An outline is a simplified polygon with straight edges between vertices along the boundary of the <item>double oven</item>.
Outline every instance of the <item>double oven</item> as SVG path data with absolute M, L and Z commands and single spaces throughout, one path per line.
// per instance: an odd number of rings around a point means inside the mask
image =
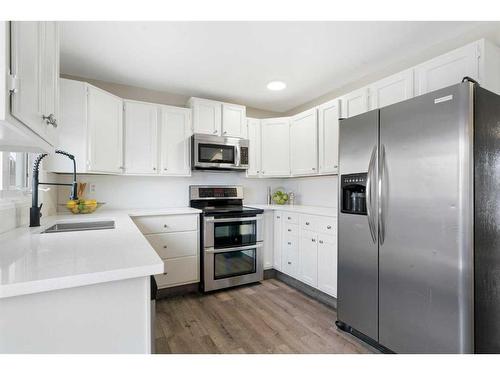
M 248 283 L 257 282 L 263 279 L 263 211 L 260 209 L 242 206 L 243 188 L 239 186 L 190 186 L 191 206 L 202 210 L 200 221 L 201 229 L 201 260 L 202 290 L 210 291 Z

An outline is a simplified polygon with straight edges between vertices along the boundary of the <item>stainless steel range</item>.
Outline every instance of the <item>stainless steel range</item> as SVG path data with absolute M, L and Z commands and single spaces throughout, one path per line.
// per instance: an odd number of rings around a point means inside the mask
M 190 206 L 203 210 L 200 221 L 201 231 L 201 275 L 203 291 L 210 291 L 259 281 L 263 280 L 263 231 L 262 226 L 263 210 L 255 208 L 243 206 L 243 186 L 204 186 L 190 186 Z

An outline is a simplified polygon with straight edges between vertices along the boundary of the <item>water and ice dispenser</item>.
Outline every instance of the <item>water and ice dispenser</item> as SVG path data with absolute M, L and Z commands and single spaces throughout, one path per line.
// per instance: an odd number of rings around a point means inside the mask
M 366 206 L 366 185 L 367 173 L 358 173 L 356 174 L 341 175 L 341 189 L 342 193 L 341 210 L 342 213 L 350 214 L 367 215 Z

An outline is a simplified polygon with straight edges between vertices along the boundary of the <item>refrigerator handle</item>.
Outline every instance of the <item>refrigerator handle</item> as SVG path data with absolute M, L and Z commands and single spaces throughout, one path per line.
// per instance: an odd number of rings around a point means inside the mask
M 372 182 L 374 167 L 376 159 L 376 151 L 377 149 L 375 145 L 372 151 L 368 169 L 366 184 L 366 203 L 367 217 L 369 228 L 373 243 L 376 243 L 376 233 L 372 207 L 373 202 L 372 195 L 373 182 Z
M 380 245 L 383 245 L 385 238 L 385 206 L 387 198 L 387 189 L 386 172 L 386 163 L 385 146 L 381 144 L 380 154 L 379 177 L 378 186 L 379 184 L 379 237 Z

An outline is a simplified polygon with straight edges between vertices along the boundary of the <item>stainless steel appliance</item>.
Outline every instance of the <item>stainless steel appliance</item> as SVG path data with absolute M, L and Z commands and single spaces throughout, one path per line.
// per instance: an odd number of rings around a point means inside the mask
M 192 159 L 192 169 L 227 170 L 244 170 L 248 169 L 248 163 L 249 141 L 245 139 L 230 137 L 201 134 L 194 134 L 192 137 L 191 147 Z
M 339 232 L 338 243 L 338 326 L 385 350 L 401 353 L 471 353 L 500 352 L 500 218 L 500 97 L 470 82 L 463 83 L 341 121 L 340 126 Z
M 201 260 L 202 290 L 210 291 L 263 280 L 263 230 L 262 226 L 263 210 L 243 206 L 243 186 L 190 186 L 190 205 L 203 211 L 200 218 L 201 232 Z

